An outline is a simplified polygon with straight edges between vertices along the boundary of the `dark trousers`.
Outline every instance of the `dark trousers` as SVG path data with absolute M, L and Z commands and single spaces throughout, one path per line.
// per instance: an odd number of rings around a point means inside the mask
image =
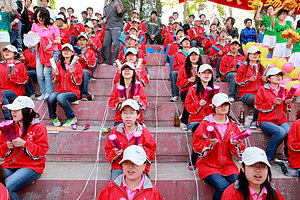
M 190 115 L 186 108 L 184 107 L 182 114 L 181 121 L 182 123 L 187 124 L 188 124 L 189 115 Z M 188 92 L 188 90 L 186 90 L 180 93 L 180 97 L 183 103 L 184 103 Z
M 110 61 L 111 47 L 111 43 L 113 43 L 113 52 L 114 50 L 113 58 L 113 62 L 118 58 L 120 49 L 120 44 L 119 40 L 118 40 L 121 35 L 121 28 L 113 28 L 111 29 L 106 29 L 105 32 L 105 38 L 103 44 L 103 48 L 104 64 L 111 64 Z

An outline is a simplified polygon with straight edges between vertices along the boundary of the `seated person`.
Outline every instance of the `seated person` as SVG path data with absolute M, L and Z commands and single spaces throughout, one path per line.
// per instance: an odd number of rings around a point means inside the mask
M 289 163 L 292 169 L 293 169 L 297 170 L 297 174 L 299 178 L 300 176 L 300 108 L 297 112 L 296 120 L 292 125 L 288 134 L 288 147 Z
M 246 19 L 245 19 L 244 23 L 246 27 L 243 29 L 242 29 L 240 37 L 242 44 L 246 45 L 249 42 L 257 42 L 257 33 L 255 28 L 251 28 L 252 24 L 252 20 L 248 18 Z
M 201 26 L 201 22 L 202 20 L 198 17 L 196 17 L 194 21 L 194 27 L 191 28 L 188 32 L 188 36 L 190 37 L 191 41 L 191 46 L 194 47 L 201 47 L 202 45 L 203 37 L 204 39 L 205 29 Z
M 174 56 L 178 51 L 180 46 L 179 42 L 181 38 L 185 37 L 183 29 L 180 27 L 179 27 L 176 32 L 176 41 L 173 42 L 169 47 L 168 54 L 168 58 L 170 62 L 170 71 L 174 70 L 173 69 L 173 66 Z
M 207 56 L 210 53 L 212 46 L 216 44 L 220 39 L 218 34 L 217 33 L 217 25 L 213 23 L 210 26 L 210 33 L 206 33 L 204 38 L 203 41 L 202 45 L 205 53 Z

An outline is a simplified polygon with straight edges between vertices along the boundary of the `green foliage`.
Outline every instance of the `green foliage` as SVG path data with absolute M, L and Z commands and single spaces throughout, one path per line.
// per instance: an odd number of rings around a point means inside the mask
M 57 9 L 56 8 L 56 5 L 55 0 L 50 0 L 50 3 L 53 10 Z
M 219 15 L 217 15 L 214 11 L 212 14 L 212 18 L 218 17 L 222 25 L 223 24 L 224 24 L 225 21 L 228 16 L 227 15 L 226 11 L 224 10 L 224 6 L 223 6 L 219 4 L 214 4 L 216 5 L 213 5 L 214 10 L 217 10 Z
M 162 6 L 169 6 L 172 8 L 170 9 L 174 8 L 174 6 L 178 4 L 178 0 L 162 0 L 161 2 Z

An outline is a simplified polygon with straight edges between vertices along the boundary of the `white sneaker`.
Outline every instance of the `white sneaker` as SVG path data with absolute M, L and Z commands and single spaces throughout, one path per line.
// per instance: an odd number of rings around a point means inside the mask
M 256 121 L 252 121 L 250 124 L 249 128 L 252 129 L 256 129 L 258 126 L 258 122 Z
M 179 99 L 179 97 L 177 96 L 175 96 L 171 98 L 170 101 L 173 102 L 177 102 Z
M 234 102 L 235 101 L 233 97 L 229 97 L 229 102 Z
M 61 122 L 57 119 L 59 118 L 57 116 L 55 119 L 51 119 L 52 122 L 55 127 L 57 127 L 61 126 Z
M 182 123 L 180 123 L 180 129 L 183 131 L 188 131 L 189 130 L 186 124 Z
M 44 97 L 45 100 L 47 100 L 50 95 L 51 94 L 46 93 Z
M 40 101 L 44 100 L 45 96 L 45 94 L 43 94 L 37 98 L 35 99 L 39 101 Z
M 77 123 L 77 119 L 75 116 L 73 119 L 67 120 L 65 124 L 64 123 L 63 127 L 71 127 L 72 125 Z

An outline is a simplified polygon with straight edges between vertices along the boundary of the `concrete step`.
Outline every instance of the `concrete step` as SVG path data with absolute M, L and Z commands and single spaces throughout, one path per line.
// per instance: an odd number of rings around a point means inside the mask
M 48 199 L 62 200 L 71 199 L 77 199 L 83 190 L 87 180 L 94 166 L 94 163 L 81 163 L 51 162 L 47 162 L 45 173 L 35 183 L 28 186 L 19 192 L 22 199 L 29 199 L 33 200 Z M 185 200 L 192 200 L 197 198 L 196 181 L 198 185 L 198 191 L 199 199 L 204 200 L 210 200 L 212 196 L 214 189 L 202 180 L 198 178 L 197 171 L 195 177 L 193 172 L 187 169 L 187 163 L 157 163 L 157 169 L 153 163 L 150 173 L 150 177 L 153 182 L 157 181 L 156 185 L 160 191 L 163 199 Z M 300 191 L 300 182 L 298 178 L 291 178 L 284 176 L 276 166 L 272 166 L 273 186 L 277 188 L 283 195 L 285 199 L 298 199 L 298 195 Z M 110 167 L 109 163 L 99 163 L 98 170 L 98 175 L 96 180 L 96 171 L 92 174 L 91 179 L 80 199 L 93 199 L 95 188 L 95 181 L 97 181 L 96 190 L 96 198 L 103 188 L 108 182 L 110 174 Z M 157 179 L 155 179 L 155 168 L 157 171 Z

